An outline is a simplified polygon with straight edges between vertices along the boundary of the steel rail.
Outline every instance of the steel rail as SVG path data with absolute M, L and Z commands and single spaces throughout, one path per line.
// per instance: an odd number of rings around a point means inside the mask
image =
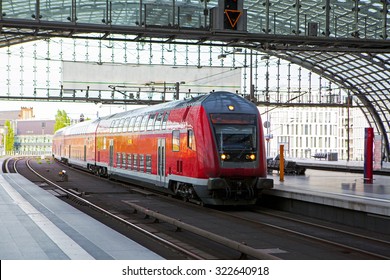
M 295 218 L 287 217 L 278 214 L 272 213 L 266 213 L 260 212 L 255 210 L 254 212 L 275 217 L 286 220 L 292 221 L 303 224 L 320 228 L 340 233 L 367 240 L 384 244 L 386 246 L 390 246 L 390 241 L 383 240 L 376 238 L 356 233 L 346 231 L 341 229 L 333 228 L 323 225 L 301 220 Z
M 59 189 L 68 195 L 68 197 L 71 197 L 76 200 L 85 204 L 89 207 L 110 217 L 142 233 L 151 238 L 184 254 L 194 259 L 203 260 L 204 258 L 177 245 L 154 234 L 120 217 L 115 215 L 108 211 L 80 197 L 76 194 L 71 192 L 48 179 L 43 176 L 33 169 L 29 163 L 30 159 L 26 160 L 26 165 L 30 171 L 45 181 L 49 184 Z
M 240 253 L 254 257 L 258 259 L 267 260 L 279 260 L 281 259 L 270 254 L 265 253 L 258 249 L 256 249 L 247 245 L 224 237 L 202 229 L 183 222 L 181 221 L 148 209 L 128 201 L 122 201 L 124 202 L 136 210 L 154 218 L 168 223 L 177 227 L 178 228 L 183 229 L 190 232 L 213 241 L 240 252 Z
M 226 215 L 257 224 L 258 224 L 289 233 L 309 239 L 310 239 L 342 248 L 357 252 L 375 257 L 381 259 L 390 259 L 390 257 L 378 254 L 361 249 L 350 246 L 333 241 L 318 237 L 311 235 L 286 228 L 268 223 L 255 221 L 249 218 L 243 217 L 242 216 L 230 213 L 223 213 Z M 318 225 L 313 224 L 313 225 L 318 226 Z

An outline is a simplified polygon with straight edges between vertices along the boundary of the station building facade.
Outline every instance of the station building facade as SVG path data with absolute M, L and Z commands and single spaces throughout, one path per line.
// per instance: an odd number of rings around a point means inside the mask
M 285 155 L 292 158 L 313 158 L 313 155 L 320 153 L 331 153 L 336 155 L 337 159 L 346 160 L 354 160 L 359 161 L 364 159 L 364 129 L 369 126 L 360 109 L 356 108 L 336 107 L 286 107 L 268 111 L 262 107 L 261 109 L 263 122 L 269 121 L 264 130 L 267 142 L 266 152 L 268 157 L 273 157 L 279 154 L 279 148 L 282 143 L 284 145 Z
M 16 129 L 14 145 L 15 153 L 22 155 L 50 155 L 52 146 L 52 140 L 54 133 L 54 128 L 55 120 L 16 120 Z
M 0 111 L 0 155 L 5 155 L 4 142 L 3 144 L 7 130 L 4 125 L 7 120 L 10 121 L 11 126 L 14 133 L 14 145 L 12 154 L 29 155 L 50 155 L 51 153 L 52 138 L 54 133 L 54 128 L 55 120 L 36 120 L 34 114 L 32 107 L 21 107 L 21 110 L 4 111 Z

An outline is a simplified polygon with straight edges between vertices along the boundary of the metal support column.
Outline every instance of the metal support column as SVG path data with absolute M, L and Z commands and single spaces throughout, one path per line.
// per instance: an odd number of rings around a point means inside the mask
M 265 7 L 265 29 L 263 29 L 263 33 L 264 31 L 267 35 L 271 30 L 269 27 L 270 25 L 270 0 L 266 0 L 263 4 Z
M 326 0 L 325 3 L 324 10 L 325 8 L 325 28 L 324 35 L 327 37 L 329 37 L 330 33 L 330 11 L 331 9 L 330 4 L 330 0 Z
M 41 17 L 40 14 L 40 0 L 36 0 L 35 9 L 35 20 L 38 21 L 39 21 Z
M 381 1 L 383 2 L 382 17 L 382 33 L 381 37 L 384 39 L 387 39 L 388 35 L 387 37 L 387 13 L 388 15 L 387 5 L 388 1 Z
M 301 34 L 300 33 L 300 9 L 301 7 L 300 0 L 296 0 L 295 4 L 292 6 L 295 7 L 295 13 L 296 11 L 295 20 L 296 29 L 292 31 L 297 35 Z
M 359 25 L 358 27 L 359 13 L 360 9 L 359 8 L 359 0 L 355 0 L 355 4 L 353 9 L 352 9 L 354 13 L 354 19 L 353 28 L 353 32 L 351 34 L 353 37 L 358 38 L 359 38 Z
M 77 3 L 76 3 L 77 1 L 76 0 L 72 0 L 72 4 L 71 13 L 70 21 L 73 23 L 76 23 L 77 19 L 77 12 L 76 7 Z

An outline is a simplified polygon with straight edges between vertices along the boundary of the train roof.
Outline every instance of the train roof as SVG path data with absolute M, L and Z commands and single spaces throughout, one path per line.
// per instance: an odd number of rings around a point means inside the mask
M 55 132 L 55 135 L 59 136 L 60 135 L 80 134 L 91 133 L 95 132 L 100 120 L 101 119 L 97 119 L 93 120 L 89 120 L 81 122 L 78 123 L 70 126 L 64 127 L 60 129 Z
M 240 106 L 240 108 L 245 107 L 243 110 L 253 110 L 257 107 L 251 102 L 250 102 L 239 95 L 234 93 L 222 91 L 217 92 L 212 92 L 208 94 L 201 95 L 181 100 L 172 101 L 155 105 L 135 109 L 106 116 L 101 118 L 103 120 L 107 120 L 121 118 L 136 114 L 142 115 L 161 111 L 168 111 L 174 109 L 203 104 L 207 107 L 210 112 L 214 110 L 220 110 L 220 107 L 226 107 L 227 104 L 233 103 Z
M 238 109 L 237 112 L 258 113 L 256 105 L 237 94 L 223 91 L 218 91 L 181 100 L 177 100 L 159 104 L 118 113 L 110 115 L 93 120 L 85 121 L 62 129 L 56 132 L 56 135 L 62 135 L 92 133 L 96 131 L 98 125 L 103 121 L 109 121 L 117 119 L 125 118 L 129 116 L 150 114 L 150 113 L 162 111 L 169 111 L 173 109 L 199 105 L 203 104 L 208 113 L 228 111 L 228 105 L 234 105 L 234 107 Z

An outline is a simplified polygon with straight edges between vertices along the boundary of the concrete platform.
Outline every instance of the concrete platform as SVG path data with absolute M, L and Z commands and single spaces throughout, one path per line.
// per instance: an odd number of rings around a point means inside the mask
M 390 176 L 374 175 L 374 182 L 371 184 L 364 183 L 363 174 L 343 172 L 336 172 L 307 169 L 305 175 L 291 175 L 285 176 L 284 182 L 280 182 L 279 177 L 277 173 L 273 173 L 272 177 L 274 180 L 274 189 L 265 191 L 265 193 L 277 196 L 314 203 L 343 208 L 351 210 L 386 216 L 390 216 Z
M 341 171 L 359 173 L 363 174 L 364 170 L 364 161 L 349 161 L 343 160 L 329 161 L 325 159 L 300 159 L 292 158 L 288 160 L 294 161 L 300 166 L 310 169 L 315 169 L 331 171 L 331 170 L 336 171 Z M 390 175 L 390 162 L 382 162 L 381 167 L 373 170 L 374 174 L 379 175 Z
M 0 260 L 44 260 L 48 259 L 55 260 L 71 259 L 82 260 L 100 259 L 107 260 L 117 259 L 128 260 L 161 260 L 160 256 L 115 231 L 57 198 L 48 192 L 42 189 L 18 174 L 0 174 Z

